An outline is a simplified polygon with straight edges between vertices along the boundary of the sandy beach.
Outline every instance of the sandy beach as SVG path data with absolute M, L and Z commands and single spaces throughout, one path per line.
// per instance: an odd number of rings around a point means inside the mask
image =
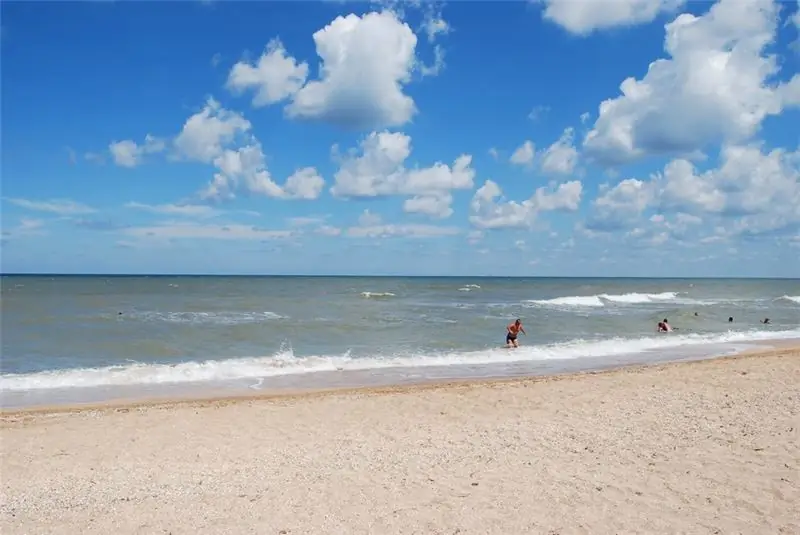
M 659 533 L 800 533 L 800 348 L 783 349 L 709 361 L 663 365 L 557 377 L 275 397 L 6 413 L 2 417 L 2 500 L 0 522 L 1 533 L 143 533 L 374 534 Z

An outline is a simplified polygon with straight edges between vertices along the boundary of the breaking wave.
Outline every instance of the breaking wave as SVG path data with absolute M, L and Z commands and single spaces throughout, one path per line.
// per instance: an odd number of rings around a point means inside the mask
M 569 307 L 602 307 L 608 304 L 638 304 L 673 301 L 678 298 L 678 292 L 662 292 L 660 293 L 630 293 L 614 295 L 615 294 L 600 294 L 588 296 L 572 296 L 541 300 L 527 300 L 522 302 L 535 305 L 544 306 Z
M 272 320 L 287 319 L 287 317 L 270 311 L 255 312 L 180 312 L 137 311 L 122 314 L 118 317 L 123 320 L 131 318 L 148 322 L 161 322 L 187 324 L 206 324 L 233 325 L 245 323 L 259 323 Z
M 800 330 L 782 331 L 755 331 L 731 331 L 720 334 L 684 334 L 660 335 L 638 338 L 613 338 L 591 341 L 579 339 L 568 342 L 536 346 L 526 346 L 513 350 L 490 348 L 475 351 L 357 357 L 349 355 L 295 356 L 291 350 L 283 350 L 269 356 L 183 362 L 175 364 L 156 364 L 134 363 L 105 367 L 64 369 L 25 374 L 0 374 L 0 391 L 16 391 L 109 386 L 167 384 L 221 381 L 329 371 L 376 369 L 394 367 L 412 368 L 434 366 L 486 364 L 583 358 L 633 354 L 662 349 L 678 347 L 800 337 Z
M 366 292 L 361 292 L 361 296 L 365 298 L 379 298 L 394 297 L 396 294 L 389 292 L 374 292 L 364 291 Z

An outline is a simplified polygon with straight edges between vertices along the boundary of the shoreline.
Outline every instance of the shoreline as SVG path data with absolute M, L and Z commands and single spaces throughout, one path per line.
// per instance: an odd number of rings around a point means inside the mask
M 0 416 L 1 455 L 4 479 L 0 494 L 0 533 L 106 534 L 111 533 L 351 533 L 355 534 L 470 533 L 500 534 L 521 533 L 800 533 L 800 346 L 790 345 L 706 360 L 635 366 L 612 370 L 543 377 L 441 383 L 426 385 L 147 403 L 53 411 L 25 411 Z
M 757 348 L 732 353 L 694 358 L 607 366 L 602 368 L 534 375 L 503 376 L 476 378 L 424 379 L 414 382 L 380 385 L 342 386 L 277 389 L 260 393 L 234 393 L 229 389 L 219 389 L 200 395 L 153 396 L 149 397 L 121 398 L 98 402 L 39 405 L 28 407 L 0 408 L 0 422 L 33 416 L 104 411 L 115 411 L 153 408 L 223 406 L 237 403 L 256 402 L 277 402 L 333 396 L 410 394 L 432 390 L 438 390 L 474 388 L 567 381 L 588 376 L 603 376 L 618 373 L 634 373 L 650 370 L 663 370 L 686 365 L 708 365 L 718 361 L 778 356 L 783 353 L 800 352 L 800 339 L 776 339 L 751 343 Z

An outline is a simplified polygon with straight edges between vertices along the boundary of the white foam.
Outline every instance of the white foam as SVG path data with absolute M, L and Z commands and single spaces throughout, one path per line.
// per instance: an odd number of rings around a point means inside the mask
M 544 300 L 525 300 L 524 303 L 529 303 L 537 305 L 563 307 L 603 307 L 604 304 L 597 295 L 590 296 L 578 296 L 562 297 Z
M 796 304 L 800 304 L 800 296 L 791 296 L 785 295 L 781 297 L 780 296 L 779 300 L 789 301 L 794 303 Z
M 541 306 L 568 307 L 603 307 L 609 304 L 638 304 L 673 301 L 678 299 L 678 292 L 662 292 L 660 293 L 637 293 L 615 294 L 601 294 L 586 296 L 569 296 L 543 300 L 527 300 L 523 302 Z
M 731 331 L 720 334 L 665 334 L 635 339 L 615 338 L 597 341 L 575 340 L 570 342 L 538 346 L 523 346 L 517 349 L 491 348 L 478 351 L 387 356 L 383 357 L 354 358 L 348 353 L 341 355 L 296 357 L 291 350 L 284 350 L 270 356 L 184 362 L 176 364 L 150 364 L 136 363 L 98 368 L 83 368 L 40 372 L 29 374 L 6 374 L 0 376 L 0 391 L 20 391 L 65 388 L 201 382 L 246 379 L 324 371 L 376 369 L 391 367 L 418 367 L 452 365 L 468 365 L 599 357 L 630 354 L 675 347 L 777 339 L 800 338 L 800 329 L 789 331 Z
M 600 294 L 598 297 L 604 300 L 616 303 L 622 303 L 633 304 L 675 300 L 678 296 L 678 292 L 663 292 L 654 294 L 648 293 L 630 293 L 617 295 L 607 294 Z
M 361 293 L 361 296 L 365 298 L 375 298 L 394 297 L 396 294 L 389 292 L 372 292 L 366 291 Z
M 270 311 L 256 312 L 185 312 L 135 311 L 118 317 L 122 319 L 132 318 L 150 322 L 184 323 L 193 324 L 207 324 L 234 325 L 244 323 L 258 323 L 271 320 L 286 319 L 287 317 Z

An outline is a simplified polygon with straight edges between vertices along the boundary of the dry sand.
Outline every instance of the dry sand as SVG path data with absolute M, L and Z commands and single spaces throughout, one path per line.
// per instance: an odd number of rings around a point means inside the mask
M 800 350 L 784 349 L 759 355 L 564 377 L 273 398 L 166 404 L 60 412 L 5 413 L 2 417 L 2 497 L 0 527 L 2 533 L 126 534 L 131 533 L 385 534 L 658 533 L 800 533 Z

